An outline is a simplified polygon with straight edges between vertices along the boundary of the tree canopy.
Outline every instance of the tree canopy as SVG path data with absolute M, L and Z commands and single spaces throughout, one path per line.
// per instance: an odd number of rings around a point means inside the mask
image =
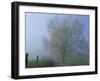
M 88 50 L 85 49 L 88 49 L 88 43 L 84 38 L 82 28 L 83 26 L 79 18 L 71 18 L 65 17 L 62 19 L 58 17 L 60 16 L 55 16 L 53 19 L 49 20 L 48 24 L 47 25 L 48 29 L 48 33 L 49 33 L 48 37 L 44 39 L 44 43 L 45 47 L 49 49 L 52 53 L 57 55 L 57 54 L 61 55 L 58 57 L 62 58 L 60 59 L 60 63 L 63 63 L 65 59 L 65 55 L 70 54 L 72 53 L 70 52 L 73 52 L 79 54 L 84 54 L 84 50 L 87 54 Z

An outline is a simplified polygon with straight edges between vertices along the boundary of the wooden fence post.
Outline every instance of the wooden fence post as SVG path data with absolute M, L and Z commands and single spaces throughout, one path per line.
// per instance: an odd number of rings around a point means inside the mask
M 42 56 L 42 60 L 44 60 L 44 56 Z
M 37 56 L 36 61 L 37 63 L 39 59 L 39 56 Z
M 28 53 L 26 53 L 25 60 L 25 66 L 27 69 L 28 65 Z

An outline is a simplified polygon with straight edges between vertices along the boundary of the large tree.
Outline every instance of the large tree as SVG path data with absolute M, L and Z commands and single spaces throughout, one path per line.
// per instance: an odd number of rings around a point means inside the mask
M 49 21 L 47 26 L 48 28 L 49 36 L 46 38 L 44 40 L 45 47 L 49 49 L 52 53 L 57 55 L 59 57 L 58 60 L 59 58 L 58 64 L 60 65 L 64 65 L 65 58 L 65 54 L 66 55 L 70 53 L 71 50 L 72 52 L 75 48 L 79 47 L 80 49 L 83 45 L 81 47 L 80 43 L 81 45 L 83 40 L 84 41 L 83 33 L 82 28 L 82 24 L 78 18 L 72 18 L 64 17 L 62 20 L 60 17 L 56 16 L 54 18 Z

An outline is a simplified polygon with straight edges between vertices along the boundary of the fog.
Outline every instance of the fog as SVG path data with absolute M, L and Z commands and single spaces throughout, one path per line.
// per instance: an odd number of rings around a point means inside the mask
M 43 40 L 44 37 L 48 37 L 48 33 L 49 35 L 48 31 L 47 24 L 49 20 L 56 16 L 56 14 L 52 14 L 40 13 L 27 13 L 29 12 L 25 13 L 26 21 L 26 31 L 25 29 L 26 33 L 26 46 L 25 50 L 27 54 L 28 52 L 29 56 L 29 59 L 36 59 L 37 56 L 39 56 L 39 59 L 45 59 L 43 58 L 50 59 L 48 58 L 52 59 L 53 58 L 58 59 L 57 55 L 55 54 L 56 55 L 51 54 L 51 52 L 44 47 Z M 65 16 L 66 17 L 70 18 L 70 16 L 74 18 L 79 18 L 81 21 L 83 25 L 83 31 L 84 37 L 87 42 L 89 42 L 89 16 L 83 15 L 68 15 L 58 14 L 59 18 L 60 16 L 62 20 Z M 86 49 L 85 49 L 83 50 L 88 50 Z

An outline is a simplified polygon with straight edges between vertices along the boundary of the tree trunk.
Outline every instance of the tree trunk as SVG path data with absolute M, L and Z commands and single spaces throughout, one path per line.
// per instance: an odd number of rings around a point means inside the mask
M 53 60 L 55 61 L 55 65 L 59 66 L 63 66 L 64 64 L 64 58 L 65 58 L 64 54 L 58 54 L 54 57 L 57 57 Z

